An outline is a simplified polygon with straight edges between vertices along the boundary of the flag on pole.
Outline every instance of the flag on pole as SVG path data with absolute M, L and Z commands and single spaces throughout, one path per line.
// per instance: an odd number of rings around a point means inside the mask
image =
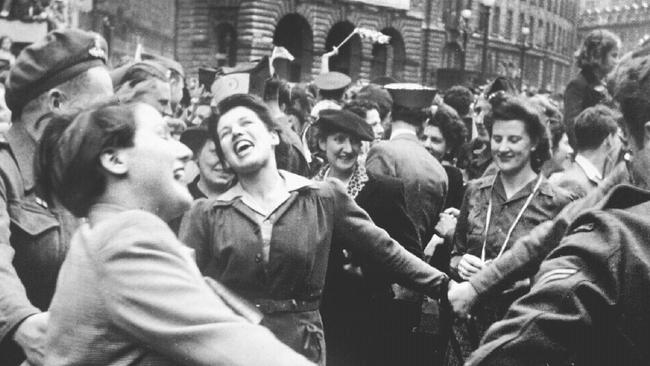
M 366 39 L 370 40 L 374 43 L 383 44 L 389 44 L 391 37 L 381 32 L 374 30 L 366 28 L 359 27 L 354 30 L 362 39 Z
M 286 59 L 290 61 L 294 61 L 295 57 L 284 47 L 280 46 L 274 46 L 271 56 L 269 60 L 269 69 L 271 77 L 275 74 L 275 70 L 273 64 L 274 60 L 279 58 Z

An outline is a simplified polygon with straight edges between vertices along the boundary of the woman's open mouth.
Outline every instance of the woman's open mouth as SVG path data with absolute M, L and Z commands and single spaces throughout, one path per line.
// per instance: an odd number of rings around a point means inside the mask
M 233 147 L 236 154 L 241 156 L 251 149 L 254 146 L 252 142 L 248 140 L 239 140 L 237 141 L 236 141 Z

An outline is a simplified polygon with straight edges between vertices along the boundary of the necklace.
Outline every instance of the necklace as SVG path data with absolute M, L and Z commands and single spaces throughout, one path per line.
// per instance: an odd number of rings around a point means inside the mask
M 499 258 L 504 252 L 511 235 L 514 229 L 520 220 L 523 214 L 529 205 L 540 186 L 543 178 L 543 174 L 540 174 L 536 184 L 510 227 L 507 233 L 504 241 L 497 256 L 493 259 Z M 484 232 L 483 237 L 483 241 L 481 255 L 481 260 L 485 263 L 487 238 L 489 227 L 491 220 L 491 215 L 493 203 L 492 202 L 492 197 L 494 186 L 499 175 L 497 173 L 494 178 L 490 192 Z

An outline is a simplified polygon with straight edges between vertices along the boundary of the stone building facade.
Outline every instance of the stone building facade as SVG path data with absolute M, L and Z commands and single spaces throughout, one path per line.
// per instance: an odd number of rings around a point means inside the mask
M 178 60 L 190 70 L 195 71 L 201 66 L 225 66 L 244 61 L 251 61 L 271 54 L 274 45 L 283 46 L 297 58 L 293 63 L 279 63 L 278 72 L 291 81 L 308 80 L 320 70 L 321 55 L 342 41 L 357 27 L 380 30 L 392 37 L 390 45 L 376 45 L 355 35 L 330 61 L 330 69 L 347 73 L 354 79 L 368 80 L 386 73 L 404 81 L 418 81 L 421 52 L 422 15 L 411 12 L 409 1 L 393 0 L 376 1 L 326 0 L 314 1 L 284 0 L 225 0 L 221 1 L 193 0 L 178 0 L 177 5 L 177 36 L 176 53 Z
M 561 92 L 570 76 L 572 63 L 572 55 L 576 46 L 576 31 L 575 24 L 579 11 L 578 4 L 572 0 L 497 0 L 489 12 L 488 31 L 488 46 L 484 71 L 483 66 L 483 58 L 486 9 L 479 0 L 442 0 L 434 17 L 434 33 L 438 34 L 438 29 L 443 28 L 440 59 L 432 61 L 439 64 L 438 83 L 445 83 L 439 76 L 452 74 L 455 70 L 464 80 L 491 78 L 501 75 L 510 77 L 522 86 Z M 467 20 L 461 16 L 463 9 L 471 9 L 471 15 Z M 522 30 L 526 26 L 529 30 L 529 36 L 524 36 Z
M 356 27 L 372 28 L 391 36 L 390 45 L 378 45 L 354 36 L 330 62 L 330 69 L 346 72 L 353 78 L 366 81 L 385 74 L 402 81 L 421 82 L 445 87 L 462 79 L 469 82 L 504 74 L 518 79 L 520 74 L 520 30 L 524 23 L 533 30 L 526 41 L 527 46 L 522 83 L 539 88 L 545 87 L 560 91 L 569 75 L 576 34 L 574 20 L 577 16 L 577 4 L 571 0 L 498 0 L 490 13 L 486 74 L 482 76 L 484 9 L 479 0 L 223 0 L 178 0 L 176 12 L 176 57 L 193 73 L 201 66 L 223 66 L 257 59 L 270 54 L 274 45 L 284 46 L 296 57 L 296 61 L 279 65 L 278 72 L 290 81 L 309 80 L 320 71 L 320 56 L 346 37 Z M 472 15 L 466 24 L 459 16 L 462 9 L 472 9 Z M 467 34 L 467 43 L 463 42 L 463 34 Z
M 585 9 L 579 23 L 579 36 L 581 40 L 591 31 L 595 29 L 607 29 L 618 35 L 621 39 L 623 44 L 621 54 L 632 50 L 642 39 L 650 34 L 650 4 L 644 2 L 620 6 L 611 6 Z
M 106 39 L 109 45 L 110 58 L 113 65 L 118 65 L 134 57 L 138 43 L 143 44 L 143 52 L 171 57 L 175 56 L 175 38 L 176 0 L 94 0 L 91 5 L 84 8 L 78 5 L 73 9 L 76 13 L 75 19 L 78 27 L 93 30 L 103 35 Z

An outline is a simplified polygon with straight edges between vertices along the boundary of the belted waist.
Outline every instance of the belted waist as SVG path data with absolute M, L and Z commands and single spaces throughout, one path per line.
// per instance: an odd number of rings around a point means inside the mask
M 301 312 L 318 310 L 320 306 L 320 299 L 308 301 L 293 299 L 278 300 L 268 299 L 255 299 L 253 302 L 256 308 L 260 311 L 265 314 L 284 312 Z

